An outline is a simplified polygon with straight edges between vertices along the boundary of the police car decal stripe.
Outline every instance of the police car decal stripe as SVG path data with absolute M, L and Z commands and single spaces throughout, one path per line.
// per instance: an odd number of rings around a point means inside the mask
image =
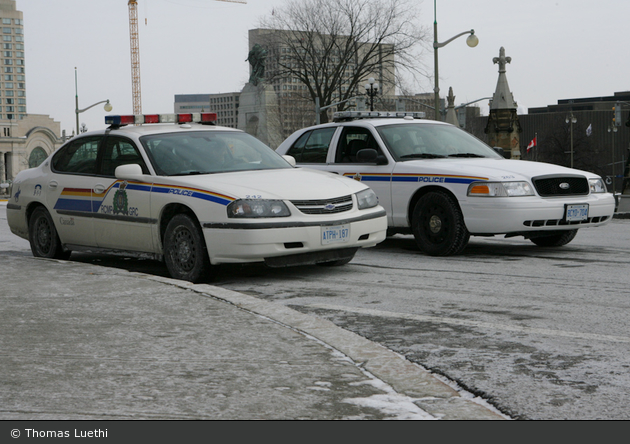
M 119 188 L 124 181 L 116 181 L 102 193 L 94 193 L 91 189 L 77 188 L 64 188 L 54 207 L 55 210 L 89 213 L 98 213 L 103 202 L 111 191 Z M 126 190 L 131 190 L 145 192 L 151 192 L 187 196 L 212 202 L 225 206 L 237 199 L 229 196 L 200 189 L 179 186 L 160 184 L 147 184 L 139 182 L 127 182 Z
M 200 189 L 170 185 L 160 184 L 154 184 L 152 190 L 154 192 L 158 193 L 182 195 L 209 201 L 226 206 L 236 199 L 232 197 L 221 194 Z
M 391 174 L 359 173 L 343 173 L 344 177 L 351 177 L 363 182 L 412 182 L 435 183 L 444 183 L 467 184 L 477 181 L 486 181 L 489 179 L 482 177 L 447 175 L 425 174 L 403 174 L 405 173 Z

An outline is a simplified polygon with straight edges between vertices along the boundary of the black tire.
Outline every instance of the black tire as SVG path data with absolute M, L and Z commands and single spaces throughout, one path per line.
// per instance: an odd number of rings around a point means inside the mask
M 455 200 L 444 192 L 429 192 L 420 198 L 413 211 L 411 224 L 413 233 L 417 244 L 422 251 L 431 256 L 447 256 L 461 253 L 466 246 L 470 238 L 470 234 L 465 225 L 463 216 Z
M 575 230 L 570 230 L 554 231 L 552 235 L 537 237 L 529 239 L 538 246 L 545 247 L 558 247 L 566 245 L 574 239 L 576 235 L 578 230 L 574 229 Z
M 172 218 L 168 224 L 165 232 L 164 241 L 164 257 L 167 269 L 173 278 L 197 283 L 210 278 L 210 264 L 202 232 L 198 225 L 190 216 L 183 214 L 179 214 Z
M 38 257 L 60 259 L 68 259 L 72 251 L 64 251 L 60 240 L 52 219 L 48 211 L 43 207 L 39 206 L 32 213 L 29 220 L 29 242 L 33 256 Z

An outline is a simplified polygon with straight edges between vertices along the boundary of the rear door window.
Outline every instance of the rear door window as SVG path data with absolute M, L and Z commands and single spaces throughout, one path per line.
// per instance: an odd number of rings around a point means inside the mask
M 327 154 L 329 149 L 332 138 L 336 130 L 336 127 L 328 127 L 305 132 L 288 151 L 287 154 L 293 156 L 298 163 L 326 163 Z

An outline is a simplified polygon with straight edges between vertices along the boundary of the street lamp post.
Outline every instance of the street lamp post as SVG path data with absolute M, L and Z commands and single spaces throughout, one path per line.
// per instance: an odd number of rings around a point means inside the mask
M 378 92 L 379 86 L 379 85 L 372 76 L 368 79 L 368 83 L 365 86 L 366 91 L 366 95 L 368 95 L 369 99 L 370 111 L 374 111 L 374 98 Z
M 464 35 L 469 34 L 466 42 L 469 47 L 476 47 L 479 41 L 477 37 L 474 33 L 474 29 L 460 33 L 442 43 L 438 43 L 438 32 L 436 10 L 436 0 L 434 0 L 434 41 L 433 45 L 434 51 L 434 66 L 435 86 L 434 90 L 435 100 L 435 120 L 440 120 L 439 93 L 439 83 L 438 60 L 438 49 L 445 46 L 452 41 Z
M 614 123 L 608 127 L 608 132 L 611 133 L 612 131 L 611 162 L 612 189 L 613 194 L 614 196 L 616 191 L 615 168 L 615 139 L 614 135 L 618 130 L 617 126 Z
M 110 103 L 109 99 L 98 102 L 91 105 L 83 109 L 79 109 L 78 104 L 78 98 L 77 75 L 77 70 L 75 66 L 75 105 L 76 127 L 76 135 L 79 135 L 79 114 L 86 111 L 95 106 L 104 103 L 104 110 L 109 113 L 113 108 Z
M 573 124 L 577 123 L 577 118 L 573 115 L 573 111 L 572 110 L 570 115 L 566 117 L 565 122 L 570 124 L 570 167 L 573 168 L 574 164 L 574 147 L 573 128 Z

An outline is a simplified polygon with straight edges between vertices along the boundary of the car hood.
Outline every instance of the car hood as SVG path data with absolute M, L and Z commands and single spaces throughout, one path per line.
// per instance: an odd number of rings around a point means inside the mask
M 400 163 L 400 172 L 408 172 L 432 174 L 457 175 L 488 180 L 528 180 L 535 176 L 556 175 L 582 175 L 590 178 L 599 177 L 595 174 L 584 171 L 547 163 L 520 160 L 477 158 L 455 158 L 451 159 L 437 159 L 417 160 Z
M 304 200 L 326 199 L 356 193 L 368 187 L 360 182 L 331 173 L 303 168 L 288 168 L 285 169 L 233 172 L 183 177 L 169 177 L 168 182 L 179 186 L 196 188 L 222 194 L 236 199 L 241 198 Z

